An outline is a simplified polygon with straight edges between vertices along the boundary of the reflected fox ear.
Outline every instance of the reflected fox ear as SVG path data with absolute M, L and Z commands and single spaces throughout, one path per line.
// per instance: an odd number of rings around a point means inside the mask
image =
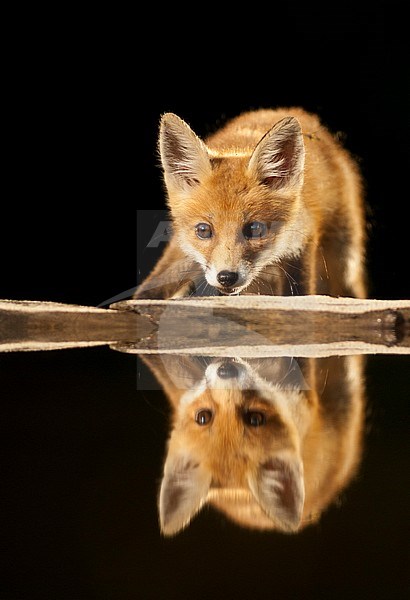
M 204 467 L 189 454 L 183 453 L 173 456 L 170 451 L 165 464 L 164 475 L 161 486 L 159 502 L 159 511 L 161 530 L 165 536 L 172 536 L 188 525 L 193 516 L 200 510 L 207 496 L 211 481 L 211 476 Z
M 302 130 L 298 120 L 293 117 L 287 117 L 278 122 L 265 134 L 256 147 L 249 161 L 248 169 L 264 184 L 276 190 L 288 187 L 300 187 L 303 183 L 304 160 L 305 154 Z
M 166 182 L 167 186 L 182 191 L 199 184 L 202 179 L 211 172 L 211 164 L 206 146 L 185 122 L 176 115 L 172 113 L 167 113 L 162 116 L 160 127 L 159 149 Z
M 303 466 L 302 462 L 292 458 L 288 459 L 274 457 L 260 466 L 256 475 L 249 477 L 249 487 L 256 500 L 262 509 L 282 531 L 296 531 L 300 525 L 303 511 L 305 491 L 303 477 Z

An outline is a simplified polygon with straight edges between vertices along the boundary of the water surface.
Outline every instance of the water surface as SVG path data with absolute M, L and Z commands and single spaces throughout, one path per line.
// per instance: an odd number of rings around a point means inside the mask
M 0 354 L 0 377 L 2 388 L 2 557 L 1 598 L 199 598 L 220 597 L 344 598 L 349 597 L 404 598 L 408 583 L 408 522 L 410 453 L 408 430 L 408 391 L 409 355 L 376 355 L 321 358 L 279 357 L 258 358 L 167 355 L 141 358 L 105 347 L 29 353 Z M 185 452 L 186 446 L 196 454 L 192 464 L 209 462 L 204 470 L 214 469 L 209 480 L 187 512 L 178 513 L 178 478 L 168 490 L 168 538 L 161 533 L 158 502 L 166 462 L 172 453 Z M 282 471 L 282 490 L 269 500 L 249 490 L 248 464 L 254 453 L 273 478 Z M 224 410 L 225 444 L 212 435 L 209 426 L 195 423 L 196 414 L 211 407 L 214 431 Z M 261 440 L 266 425 L 254 426 L 264 411 L 276 441 Z M 283 470 L 282 460 L 292 465 Z

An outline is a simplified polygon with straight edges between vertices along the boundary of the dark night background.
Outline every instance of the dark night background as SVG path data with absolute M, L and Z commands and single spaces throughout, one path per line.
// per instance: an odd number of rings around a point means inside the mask
M 353 13 L 339 7 L 325 24 L 313 7 L 302 12 L 294 7 L 283 22 L 272 24 L 272 37 L 259 44 L 232 40 L 226 52 L 220 47 L 223 30 L 216 25 L 212 33 L 212 53 L 195 53 L 194 71 L 181 63 L 181 52 L 195 42 L 206 44 L 197 33 L 175 36 L 172 56 L 176 62 L 153 73 L 157 65 L 131 53 L 126 44 L 93 51 L 91 47 L 75 53 L 72 45 L 62 45 L 60 54 L 51 54 L 47 45 L 38 42 L 38 53 L 25 53 L 16 79 L 5 94 L 10 135 L 7 140 L 4 170 L 10 184 L 3 205 L 1 248 L 4 257 L 0 282 L 0 297 L 52 300 L 94 305 L 136 284 L 136 212 L 138 200 L 150 209 L 165 207 L 156 147 L 159 116 L 171 110 L 186 120 L 198 134 L 204 136 L 228 118 L 250 108 L 297 105 L 318 113 L 332 132 L 341 132 L 346 147 L 358 158 L 367 184 L 369 239 L 368 259 L 372 283 L 371 296 L 378 298 L 408 298 L 407 257 L 408 224 L 404 210 L 408 195 L 406 181 L 409 162 L 409 98 L 408 71 L 400 15 L 393 7 L 384 11 L 379 3 Z
M 408 67 L 400 24 L 405 17 L 390 4 L 375 3 L 365 11 L 336 8 L 325 24 L 319 11 L 290 9 L 287 18 L 241 24 L 254 31 L 264 27 L 261 43 L 241 34 L 226 43 L 222 25 L 201 34 L 195 30 L 179 32 L 157 60 L 154 56 L 157 39 L 138 49 L 126 35 L 103 45 L 104 35 L 81 51 L 72 37 L 57 47 L 38 40 L 20 59 L 18 73 L 4 90 L 10 134 L 5 147 L 1 255 L 0 298 L 54 301 L 95 306 L 137 284 L 137 208 L 164 209 L 164 199 L 155 148 L 160 114 L 170 110 L 183 118 L 203 137 L 228 118 L 251 108 L 298 105 L 318 114 L 332 131 L 341 133 L 346 147 L 357 157 L 365 177 L 369 228 L 368 261 L 372 298 L 409 299 L 408 239 L 409 229 L 404 207 L 408 200 L 409 132 Z M 198 517 L 188 531 L 171 541 L 159 538 L 155 502 L 167 429 L 167 404 L 160 394 L 136 391 L 136 358 L 103 349 L 0 356 L 3 457 L 0 600 L 168 598 L 207 597 L 280 598 L 404 598 L 408 579 L 405 559 L 408 548 L 402 528 L 408 518 L 403 481 L 410 460 L 405 415 L 408 397 L 408 359 L 375 357 L 368 364 L 373 423 L 369 427 L 368 463 L 359 482 L 353 485 L 344 512 L 332 507 L 319 526 L 295 537 L 254 534 L 237 529 L 213 514 Z M 143 275 L 149 268 L 145 253 L 138 265 Z M 195 64 L 185 64 L 187 54 Z

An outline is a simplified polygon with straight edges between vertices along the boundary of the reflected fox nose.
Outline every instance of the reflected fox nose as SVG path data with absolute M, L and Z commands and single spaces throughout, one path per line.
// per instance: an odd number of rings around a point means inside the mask
M 222 379 L 228 379 L 237 378 L 239 374 L 239 372 L 237 368 L 234 364 L 230 362 L 225 362 L 227 363 L 224 363 L 218 368 L 217 373 L 218 377 Z
M 222 271 L 217 274 L 217 279 L 222 286 L 226 287 L 230 287 L 234 285 L 237 281 L 238 279 L 238 272 Z

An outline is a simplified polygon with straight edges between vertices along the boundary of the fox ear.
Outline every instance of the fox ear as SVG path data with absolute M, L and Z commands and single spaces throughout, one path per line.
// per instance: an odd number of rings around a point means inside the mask
M 161 486 L 159 502 L 159 511 L 161 530 L 165 536 L 172 536 L 188 525 L 193 516 L 199 511 L 207 496 L 211 481 L 211 475 L 194 457 L 182 452 L 174 457 L 170 452 L 165 462 L 164 475 Z
M 162 165 L 164 170 L 166 184 L 182 191 L 199 184 L 202 179 L 211 172 L 211 165 L 206 146 L 185 122 L 176 115 L 172 113 L 165 113 L 161 120 L 159 142 L 159 147 Z
M 279 190 L 288 187 L 300 187 L 303 183 L 304 160 L 305 154 L 302 131 L 298 120 L 293 117 L 287 117 L 275 124 L 262 138 L 256 147 L 250 159 L 248 168 L 261 182 L 275 190 Z
M 249 477 L 249 487 L 256 500 L 264 512 L 284 531 L 296 531 L 300 524 L 303 510 L 305 494 L 303 476 L 303 463 L 295 459 L 272 458 L 259 467 L 257 474 Z

